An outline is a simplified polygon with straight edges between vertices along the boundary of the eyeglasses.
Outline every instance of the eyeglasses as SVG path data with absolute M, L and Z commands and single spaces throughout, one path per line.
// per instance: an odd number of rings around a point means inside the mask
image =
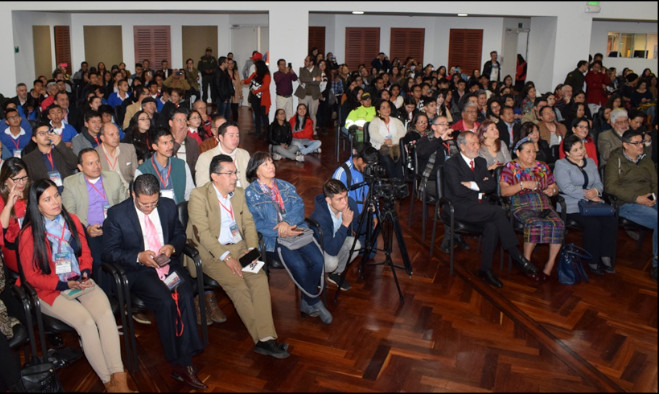
M 236 175 L 234 176 L 238 176 L 239 172 L 237 169 L 236 171 L 220 172 L 216 173 L 222 175 L 228 175 L 230 177 Z
M 28 178 L 27 174 L 26 176 L 25 176 L 18 178 L 9 178 L 15 183 L 22 183 L 27 182 Z
M 159 202 L 159 200 L 154 201 L 156 202 L 150 203 L 143 203 L 139 201 L 135 200 L 136 204 L 141 208 L 144 209 L 148 209 L 153 208 L 157 206 Z
M 443 126 L 447 126 L 450 124 L 446 123 L 436 123 L 432 125 Z

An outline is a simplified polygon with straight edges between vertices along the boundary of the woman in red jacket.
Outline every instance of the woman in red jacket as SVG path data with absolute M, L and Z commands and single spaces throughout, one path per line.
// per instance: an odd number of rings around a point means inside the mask
M 41 311 L 45 314 L 61 320 L 75 329 L 80 337 L 83 350 L 92 368 L 105 385 L 108 392 L 129 392 L 121 356 L 119 336 L 114 316 L 107 297 L 103 290 L 91 280 L 92 258 L 85 236 L 85 231 L 77 216 L 67 213 L 62 204 L 57 186 L 49 179 L 45 178 L 37 181 L 30 188 L 26 213 L 22 229 L 19 235 L 19 250 L 20 262 L 26 281 L 34 287 L 40 300 Z M 70 289 L 82 290 L 76 298 L 69 298 L 60 293 Z
M 261 134 L 262 130 L 265 130 L 266 139 L 267 137 L 268 115 L 271 104 L 270 87 L 271 78 L 269 70 L 267 66 L 263 60 L 258 60 L 254 63 L 255 67 L 255 72 L 250 75 L 247 79 L 242 81 L 243 84 L 250 84 L 250 92 L 248 100 L 252 106 L 255 118 L 255 134 L 258 138 Z
M 30 179 L 27 172 L 27 167 L 23 160 L 19 158 L 12 157 L 6 160 L 0 172 L 0 221 L 2 228 L 0 235 L 0 244 L 5 265 L 13 272 L 18 272 L 17 258 L 16 253 L 16 244 L 23 220 L 25 216 L 27 195 L 30 185 Z
M 291 126 L 293 140 L 291 144 L 299 147 L 298 155 L 302 155 L 303 156 L 309 153 L 315 152 L 320 153 L 321 141 L 313 139 L 313 122 L 308 112 L 305 104 L 299 104 L 297 107 L 296 114 L 291 118 L 289 122 Z

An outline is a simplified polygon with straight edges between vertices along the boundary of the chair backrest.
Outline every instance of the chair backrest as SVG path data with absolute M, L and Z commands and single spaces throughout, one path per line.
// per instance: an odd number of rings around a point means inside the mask
M 187 226 L 188 221 L 189 217 L 188 212 L 188 203 L 187 201 L 183 201 L 177 205 L 178 215 L 179 220 L 185 229 Z
M 443 198 L 444 196 L 445 189 L 443 172 L 444 170 L 444 166 L 443 164 L 438 166 L 438 170 L 436 172 L 436 193 L 438 200 Z
M 370 122 L 366 122 L 363 127 L 363 144 L 370 143 L 370 139 L 369 128 Z

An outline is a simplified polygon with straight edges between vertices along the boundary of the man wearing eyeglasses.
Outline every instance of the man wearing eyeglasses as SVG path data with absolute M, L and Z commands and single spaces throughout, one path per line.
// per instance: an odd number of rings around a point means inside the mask
M 609 158 L 609 157 L 614 150 L 622 146 L 622 137 L 625 131 L 629 130 L 629 123 L 628 114 L 626 110 L 620 108 L 612 110 L 610 116 L 610 121 L 612 125 L 612 128 L 601 133 L 599 135 L 597 139 L 597 146 L 600 157 L 600 166 L 605 166 Z
M 214 117 L 213 122 L 220 125 L 217 130 L 217 146 L 203 153 L 198 157 L 195 169 L 195 177 L 197 186 L 202 186 L 210 181 L 209 170 L 209 166 L 213 157 L 220 154 L 224 154 L 232 158 L 239 172 L 237 187 L 245 188 L 250 184 L 246 177 L 246 171 L 250 156 L 246 150 L 238 147 L 240 140 L 240 133 L 237 122 L 229 121 L 222 122 L 219 117 Z
M 36 179 L 48 178 L 54 181 L 61 194 L 63 185 L 63 179 L 71 175 L 76 171 L 78 162 L 77 158 L 71 149 L 62 141 L 62 137 L 52 131 L 49 123 L 40 123 L 35 127 L 32 139 L 35 143 L 37 148 L 23 157 L 28 169 L 31 179 L 38 180 Z
M 258 236 L 252 215 L 247 206 L 244 189 L 236 186 L 239 172 L 231 156 L 220 154 L 213 157 L 209 165 L 210 181 L 193 190 L 188 206 L 189 220 L 186 232 L 188 237 L 196 244 L 203 263 L 204 273 L 219 282 L 233 303 L 255 344 L 254 352 L 280 359 L 289 357 L 288 344 L 276 342 L 277 336 L 273 321 L 269 288 L 267 276 L 262 269 L 255 273 L 242 271 L 240 258 L 258 246 Z
M 181 252 L 185 246 L 186 238 L 185 232 L 179 219 L 176 204 L 170 199 L 160 197 L 160 184 L 157 176 L 150 174 L 143 174 L 135 178 L 131 197 L 109 209 L 107 218 L 103 225 L 104 239 L 102 256 L 104 260 L 121 266 L 125 270 L 131 294 L 138 296 L 155 315 L 161 343 L 166 360 L 172 364 L 171 377 L 194 388 L 203 390 L 208 387 L 197 377 L 197 371 L 192 362 L 192 357 L 203 350 L 203 345 L 197 329 L 192 290 L 192 280 L 179 261 Z M 181 279 L 177 287 L 171 288 L 164 282 L 176 276 Z M 159 264 L 156 260 L 169 259 L 169 263 Z
M 648 155 L 644 154 L 644 138 L 641 131 L 627 130 L 622 137 L 622 147 L 614 150 L 611 154 L 606 168 L 605 181 L 605 191 L 618 199 L 619 206 L 619 215 L 643 226 L 653 230 L 653 253 L 651 274 L 655 281 L 657 280 L 657 207 L 656 203 L 657 185 L 657 174 L 654 164 Z

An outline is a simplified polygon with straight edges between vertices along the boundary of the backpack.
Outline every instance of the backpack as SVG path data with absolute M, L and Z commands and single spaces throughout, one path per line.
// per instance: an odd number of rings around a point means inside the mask
M 591 253 L 579 247 L 572 243 L 562 245 L 559 253 L 557 273 L 559 283 L 567 285 L 573 285 L 582 281 L 589 282 L 588 277 L 583 267 L 582 258 L 588 259 L 592 259 Z

